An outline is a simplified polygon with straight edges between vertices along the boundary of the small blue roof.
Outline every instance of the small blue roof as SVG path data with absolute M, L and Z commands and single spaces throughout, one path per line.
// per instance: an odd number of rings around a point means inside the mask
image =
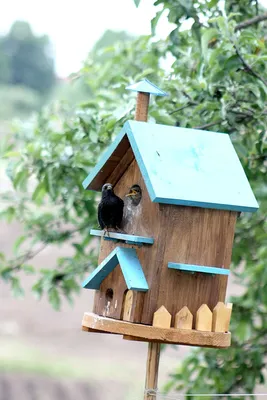
M 145 77 L 144 79 L 138 82 L 126 87 L 126 90 L 129 90 L 134 91 L 147 93 L 159 96 L 167 96 L 167 93 L 163 91 L 147 79 Z
M 140 263 L 135 249 L 132 248 L 116 247 L 109 255 L 92 273 L 83 283 L 82 286 L 87 289 L 92 289 L 99 290 L 102 282 L 115 268 L 119 264 L 121 268 L 126 284 L 129 290 L 148 291 L 148 285 Z
M 152 202 L 238 211 L 252 212 L 258 210 L 258 205 L 229 135 L 215 132 L 182 128 L 136 121 L 127 121 L 121 131 L 83 183 L 84 188 L 100 191 L 102 186 L 116 167 L 127 150 L 127 145 L 131 146 L 138 164 Z

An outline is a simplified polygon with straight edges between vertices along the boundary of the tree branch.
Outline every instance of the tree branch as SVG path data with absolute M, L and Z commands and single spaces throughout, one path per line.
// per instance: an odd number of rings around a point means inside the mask
M 262 14 L 247 20 L 242 22 L 235 27 L 235 31 L 239 31 L 240 30 L 245 29 L 250 26 L 254 24 L 257 24 L 262 21 L 267 20 L 267 13 L 263 13 L 265 14 Z
M 241 53 L 235 44 L 233 44 L 234 47 L 237 55 L 242 63 L 244 67 L 246 72 L 260 80 L 266 87 L 267 85 L 267 81 L 263 78 L 249 66 L 250 65 L 246 62 Z
M 221 119 L 219 120 L 217 120 L 213 122 L 211 122 L 201 126 L 196 126 L 192 128 L 194 129 L 205 129 L 213 126 L 216 125 L 220 124 L 223 120 Z
M 169 115 L 171 115 L 182 110 L 187 108 L 191 106 L 195 106 L 198 104 L 196 103 L 188 102 L 188 103 L 180 107 L 169 113 Z

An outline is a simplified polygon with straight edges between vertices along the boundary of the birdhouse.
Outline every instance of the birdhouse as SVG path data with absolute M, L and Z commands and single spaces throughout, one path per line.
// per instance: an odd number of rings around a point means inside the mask
M 103 185 L 108 182 L 113 187 L 114 193 L 125 201 L 121 229 L 109 231 L 91 229 L 91 234 L 101 237 L 99 265 L 83 283 L 83 288 L 96 290 L 93 313 L 84 313 L 83 330 L 121 334 L 126 339 L 214 347 L 228 347 L 230 343 L 229 325 L 232 308 L 225 300 L 236 220 L 240 212 L 255 212 L 258 205 L 228 134 L 176 127 L 146 122 L 150 94 L 161 95 L 166 94 L 148 81 L 144 80 L 128 88 L 139 92 L 135 119 L 126 122 L 118 135 L 83 183 L 85 189 L 101 192 Z

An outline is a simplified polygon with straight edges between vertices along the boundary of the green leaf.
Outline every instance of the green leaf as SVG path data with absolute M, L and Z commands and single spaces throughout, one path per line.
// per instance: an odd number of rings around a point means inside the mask
M 36 187 L 32 195 L 32 199 L 36 204 L 40 205 L 43 201 L 46 194 L 46 186 L 44 181 L 41 181 Z
M 157 12 L 155 16 L 151 21 L 151 34 L 154 35 L 155 35 L 156 31 L 156 27 L 161 16 L 164 11 L 164 7 L 163 9 Z
M 212 28 L 207 30 L 202 34 L 201 39 L 201 47 L 204 58 L 206 61 L 208 58 L 208 51 L 209 43 L 214 40 L 218 38 L 218 31 L 214 28 Z
M 22 155 L 21 154 L 19 151 L 8 151 L 10 152 L 6 152 L 3 157 L 6 158 L 14 158 L 12 157 L 16 158 Z
M 239 66 L 240 68 L 241 63 L 239 57 L 236 55 L 234 55 L 230 57 L 225 61 L 224 67 L 227 71 L 234 70 L 232 69 L 236 70 Z
M 28 172 L 26 168 L 24 169 L 23 169 L 15 175 L 14 179 L 13 180 L 13 184 L 15 189 L 25 190 L 26 188 L 26 184 L 28 177 Z
M 57 311 L 60 309 L 60 299 L 58 291 L 55 287 L 54 287 L 49 290 L 48 295 L 49 301 L 54 309 Z
M 15 254 L 18 252 L 19 248 L 21 245 L 27 238 L 27 236 L 23 236 L 25 235 L 18 237 L 15 242 L 13 246 L 13 250 Z
M 13 277 L 10 279 L 11 283 L 11 287 L 12 293 L 14 297 L 19 298 L 24 296 L 24 291 L 21 286 L 20 283 L 19 279 L 17 277 Z

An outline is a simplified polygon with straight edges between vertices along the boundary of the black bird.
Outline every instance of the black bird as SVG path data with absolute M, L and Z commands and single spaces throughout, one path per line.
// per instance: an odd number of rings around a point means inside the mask
M 123 210 L 124 204 L 123 200 L 114 193 L 112 185 L 109 183 L 105 183 L 102 188 L 102 197 L 100 202 L 98 206 L 98 220 L 100 227 L 106 231 L 111 228 L 118 230 L 121 224 L 123 216 Z

